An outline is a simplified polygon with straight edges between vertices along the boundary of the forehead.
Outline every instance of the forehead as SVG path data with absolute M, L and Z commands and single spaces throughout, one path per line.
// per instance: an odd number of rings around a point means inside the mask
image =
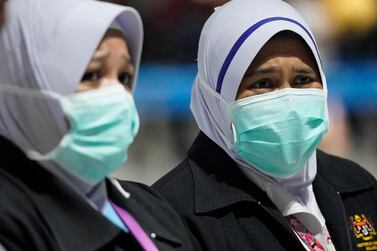
M 114 29 L 109 29 L 105 34 L 102 39 L 98 47 L 99 48 L 102 46 L 115 43 L 121 45 L 123 46 L 121 47 L 126 47 L 128 51 L 128 44 L 126 39 L 122 32 L 119 31 Z
M 317 64 L 312 52 L 307 44 L 297 35 L 289 35 L 282 33 L 284 34 L 279 34 L 271 38 L 262 48 L 254 59 L 250 67 L 257 67 L 271 59 L 279 57 L 293 57 L 298 58 L 305 63 L 310 66 L 314 69 L 318 69 Z
M 119 57 L 125 60 L 127 64 L 132 63 L 131 61 L 131 57 L 126 39 L 122 33 L 117 31 L 114 32 L 114 30 L 109 30 L 104 36 L 102 40 L 98 46 L 93 58 L 92 59 L 111 61 L 116 60 L 117 62 Z M 95 57 L 99 55 L 102 55 L 102 57 Z

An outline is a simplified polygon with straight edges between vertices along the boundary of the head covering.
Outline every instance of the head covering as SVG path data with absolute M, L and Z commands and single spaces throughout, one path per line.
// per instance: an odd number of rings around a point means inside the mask
M 115 22 L 122 30 L 126 38 L 132 62 L 135 66 L 135 75 L 132 89 L 135 89 L 142 47 L 143 33 L 141 18 L 135 9 L 108 3 L 90 0 L 66 0 L 62 1 L 52 0 L 13 0 L 8 2 L 7 9 L 9 17 L 0 35 L 0 101 L 0 135 L 5 136 L 26 152 L 35 151 L 44 154 L 53 149 L 58 143 L 67 130 L 62 109 L 58 100 L 49 97 L 25 95 L 19 88 L 44 92 L 48 91 L 62 95 L 68 95 L 73 93 L 94 53 L 108 28 Z M 17 93 L 8 87 L 18 87 Z
M 215 9 L 215 11 L 207 21 L 202 31 L 199 43 L 198 62 L 198 73 L 193 86 L 191 104 L 191 109 L 199 127 L 209 138 L 215 142 L 233 159 L 241 166 L 266 179 L 272 179 L 280 185 L 292 191 L 306 187 L 311 184 L 316 174 L 316 168 L 315 153 L 311 158 L 308 165 L 293 177 L 286 179 L 268 177 L 238 157 L 231 149 L 234 142 L 232 127 L 226 105 L 220 99 L 228 103 L 234 102 L 242 78 L 253 60 L 264 45 L 276 34 L 282 31 L 292 31 L 303 39 L 312 52 L 318 66 L 325 94 L 327 96 L 327 87 L 319 53 L 315 40 L 308 26 L 298 13 L 288 4 L 280 0 L 233 0 L 222 6 Z M 222 97 L 216 97 L 217 92 Z

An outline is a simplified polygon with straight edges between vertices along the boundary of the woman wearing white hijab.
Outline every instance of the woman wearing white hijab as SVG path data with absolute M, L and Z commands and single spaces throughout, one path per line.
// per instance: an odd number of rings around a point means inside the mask
M 375 178 L 353 162 L 328 155 L 316 149 L 328 127 L 327 100 L 327 87 L 317 46 L 309 27 L 293 8 L 281 0 L 234 0 L 216 9 L 203 28 L 199 43 L 198 62 L 198 73 L 192 91 L 191 108 L 201 132 L 189 151 L 187 159 L 153 186 L 165 196 L 181 215 L 191 233 L 196 250 L 363 250 L 367 246 L 376 247 L 376 229 L 372 222 L 377 222 L 377 184 Z
M 66 0 L 62 1 L 42 0 L 12 0 L 6 5 L 8 17 L 0 36 L 0 144 L 2 156 L 0 162 L 0 244 L 8 250 L 191 250 L 189 240 L 177 213 L 146 186 L 137 183 L 120 181 L 106 177 L 126 161 L 128 148 L 137 133 L 139 121 L 132 94 L 135 89 L 142 47 L 143 29 L 139 14 L 132 8 L 90 0 Z

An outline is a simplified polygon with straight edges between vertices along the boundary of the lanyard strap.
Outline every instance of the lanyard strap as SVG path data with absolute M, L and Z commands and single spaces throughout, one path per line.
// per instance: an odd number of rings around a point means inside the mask
M 110 202 L 112 206 L 117 213 L 120 217 L 131 233 L 142 247 L 145 251 L 158 251 L 158 249 L 136 220 L 131 214 L 122 208 L 118 206 L 112 202 Z
M 286 217 L 287 220 L 289 224 L 296 233 L 307 246 L 308 246 L 310 251 L 326 251 L 326 250 L 322 245 L 309 230 L 307 230 L 305 226 L 293 215 L 291 215 Z

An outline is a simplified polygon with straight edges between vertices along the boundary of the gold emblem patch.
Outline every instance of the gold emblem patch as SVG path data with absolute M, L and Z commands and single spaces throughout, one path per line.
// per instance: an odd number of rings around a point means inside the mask
M 377 250 L 377 240 L 372 241 L 376 237 L 377 233 L 372 221 L 369 219 L 363 214 L 356 214 L 352 217 L 349 217 L 349 220 L 351 231 L 353 231 L 355 237 L 357 241 L 357 247 L 360 248 L 366 248 L 364 249 L 368 251 L 371 250 Z

